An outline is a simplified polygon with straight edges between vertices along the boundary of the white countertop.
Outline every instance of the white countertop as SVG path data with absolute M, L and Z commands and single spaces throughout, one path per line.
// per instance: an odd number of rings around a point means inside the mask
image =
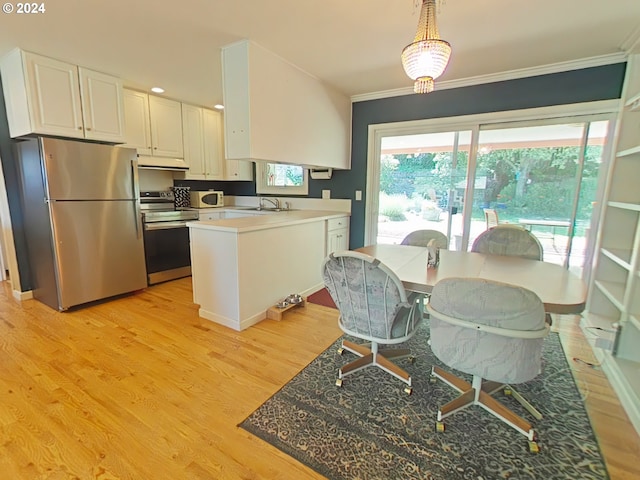
M 240 233 L 245 232 L 275 228 L 290 225 L 304 223 L 321 221 L 329 219 L 350 216 L 350 213 L 335 211 L 303 210 L 294 210 L 266 213 L 263 209 L 261 212 L 255 211 L 255 215 L 238 218 L 225 219 L 206 221 L 195 221 L 186 223 L 189 228 Z M 246 208 L 229 206 L 222 209 L 227 210 L 233 210 L 245 212 L 252 210 Z

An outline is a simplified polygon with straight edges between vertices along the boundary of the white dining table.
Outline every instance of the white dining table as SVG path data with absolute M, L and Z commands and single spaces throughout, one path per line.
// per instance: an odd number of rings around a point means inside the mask
M 412 246 L 380 244 L 360 248 L 355 250 L 375 257 L 395 272 L 407 290 L 425 293 L 430 293 L 434 285 L 440 280 L 453 277 L 482 278 L 527 288 L 537 294 L 544 304 L 546 312 L 564 314 L 574 314 L 582 312 L 585 308 L 587 289 L 584 281 L 558 264 L 509 256 L 493 255 L 471 252 L 440 250 L 440 261 L 437 267 L 427 267 L 427 248 Z

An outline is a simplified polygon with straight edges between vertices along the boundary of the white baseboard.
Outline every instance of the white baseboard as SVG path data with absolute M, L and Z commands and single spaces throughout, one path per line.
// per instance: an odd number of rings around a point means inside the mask
M 623 407 L 636 431 L 640 435 L 640 397 L 637 388 L 635 390 L 629 382 L 630 379 L 628 373 L 623 371 L 621 365 L 620 360 L 616 358 L 607 351 L 601 363 L 604 372 L 617 395 Z
M 31 291 L 27 291 L 23 292 L 15 290 L 12 290 L 13 297 L 17 300 L 20 301 L 26 300 L 33 299 L 33 292 Z

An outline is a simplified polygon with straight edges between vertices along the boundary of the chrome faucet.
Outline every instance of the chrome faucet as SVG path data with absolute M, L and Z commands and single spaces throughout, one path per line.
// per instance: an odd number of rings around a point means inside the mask
M 263 203 L 263 199 L 271 203 L 276 209 L 280 209 L 281 208 L 280 204 L 280 200 L 278 198 L 260 197 L 259 204 L 260 208 L 265 208 Z

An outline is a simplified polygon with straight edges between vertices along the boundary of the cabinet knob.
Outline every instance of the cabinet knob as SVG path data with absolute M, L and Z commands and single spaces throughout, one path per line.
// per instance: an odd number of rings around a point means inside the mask
M 78 130 L 82 130 L 84 128 L 82 126 L 78 126 Z
M 88 131 L 89 131 L 93 130 L 90 128 L 85 129 Z
M 158 147 L 153 147 L 154 150 L 157 150 Z

